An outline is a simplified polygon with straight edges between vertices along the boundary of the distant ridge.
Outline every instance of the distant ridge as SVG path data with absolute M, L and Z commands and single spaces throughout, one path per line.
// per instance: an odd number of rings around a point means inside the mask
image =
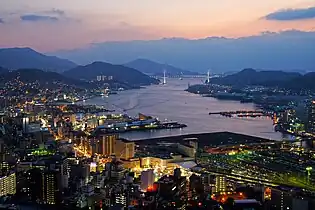
M 123 65 L 125 66 L 136 69 L 146 74 L 153 75 L 163 75 L 163 71 L 165 70 L 168 76 L 169 75 L 173 75 L 171 76 L 180 75 L 194 75 L 198 74 L 197 72 L 193 72 L 185 70 L 175 67 L 171 65 L 158 63 L 147 59 L 138 59 L 134 60 Z
M 275 71 L 259 71 L 249 68 L 248 68 L 239 72 L 219 78 L 215 78 L 211 79 L 211 82 L 214 83 L 225 85 L 237 86 L 258 85 L 269 85 L 267 86 L 274 85 L 283 84 L 284 82 L 292 80 L 298 78 L 302 76 L 300 73 L 293 72 Z
M 109 63 L 101 62 L 96 62 L 83 66 L 79 66 L 70 70 L 66 71 L 63 75 L 71 78 L 87 80 L 96 80 L 98 76 L 111 76 L 112 78 L 111 82 L 115 82 L 122 83 L 126 84 L 130 86 L 138 86 L 154 84 L 158 84 L 159 81 L 146 75 L 139 71 L 135 69 L 127 67 L 120 65 L 114 65 Z
M 62 59 L 54 56 L 47 56 L 36 51 L 30 48 L 2 48 L 0 51 L 0 67 L 6 68 L 10 70 L 25 69 L 39 69 L 49 71 L 62 72 L 68 70 L 78 65 L 66 59 Z
M 87 47 L 54 52 L 53 54 L 66 58 L 81 64 L 86 64 L 98 60 L 113 63 L 127 63 L 138 58 L 143 58 L 143 57 L 164 63 L 169 63 L 179 68 L 183 69 L 192 70 L 200 73 L 204 73 L 211 68 L 213 73 L 221 74 L 222 73 L 234 71 L 248 67 L 259 69 L 281 70 L 293 72 L 299 72 L 303 73 L 311 71 L 315 71 L 315 64 L 314 60 L 315 54 L 315 30 L 309 31 L 286 30 L 277 33 L 271 32 L 264 32 L 257 35 L 247 36 L 236 38 L 212 37 L 197 39 L 169 38 L 156 40 L 118 41 L 98 43 L 94 43 Z
M 245 69 L 241 71 L 224 77 L 216 78 L 212 78 L 210 82 L 216 84 L 226 85 L 234 87 L 242 87 L 254 85 L 258 85 L 268 87 L 274 87 L 283 88 L 296 91 L 315 91 L 315 72 L 310 72 L 304 75 L 295 72 L 273 71 L 259 71 L 252 69 Z

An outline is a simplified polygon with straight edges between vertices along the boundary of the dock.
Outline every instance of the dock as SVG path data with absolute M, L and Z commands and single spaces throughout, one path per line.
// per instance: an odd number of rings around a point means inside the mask
M 219 115 L 227 117 L 231 117 L 235 116 L 240 117 L 257 117 L 270 116 L 270 113 L 260 110 L 237 110 L 239 111 L 234 111 L 216 112 L 210 112 L 209 115 Z

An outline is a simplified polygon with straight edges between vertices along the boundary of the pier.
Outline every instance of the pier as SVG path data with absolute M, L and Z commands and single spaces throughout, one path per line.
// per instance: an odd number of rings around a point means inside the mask
M 227 117 L 234 117 L 232 116 L 241 117 L 257 117 L 270 116 L 270 113 L 260 110 L 237 110 L 239 111 L 234 111 L 216 112 L 210 112 L 209 115 L 219 115 Z

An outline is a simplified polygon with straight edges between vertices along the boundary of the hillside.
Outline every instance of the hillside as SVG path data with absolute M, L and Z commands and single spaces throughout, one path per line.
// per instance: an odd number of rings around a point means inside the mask
M 290 89 L 299 91 L 302 90 L 308 90 L 315 91 L 315 72 L 311 72 L 299 77 L 295 78 L 282 84 L 283 87 Z
M 5 48 L 0 50 L 0 66 L 11 70 L 22 69 L 38 69 L 50 71 L 61 72 L 68 70 L 78 65 L 68 60 L 59 58 L 54 56 L 47 56 L 29 48 Z
M 163 75 L 164 70 L 165 70 L 167 75 L 175 76 L 178 75 L 194 75 L 198 74 L 198 73 L 185 70 L 169 65 L 165 64 L 161 64 L 150 60 L 144 59 L 137 59 L 123 65 L 125 66 L 136 69 L 146 74 L 153 75 Z
M 90 84 L 82 81 L 80 81 L 66 77 L 58 73 L 54 72 L 45 71 L 37 69 L 18 69 L 20 70 L 12 71 L 5 72 L 1 74 L 0 75 L 0 83 L 5 83 L 18 80 L 24 83 L 35 83 L 35 82 L 45 86 L 52 86 L 57 83 L 64 84 L 66 85 L 79 87 L 86 88 L 91 86 Z
M 226 85 L 235 86 L 240 86 L 238 87 L 249 85 L 256 85 L 275 86 L 283 84 L 286 82 L 302 77 L 302 75 L 298 73 L 293 72 L 273 71 L 257 71 L 253 69 L 246 69 L 234 74 L 219 78 L 215 78 L 211 79 L 211 83 Z
M 87 80 L 97 80 L 97 76 L 104 76 L 111 77 L 111 79 L 105 81 L 107 82 L 114 82 L 127 84 L 130 86 L 138 86 L 154 84 L 158 84 L 159 81 L 144 74 L 139 71 L 132 68 L 127 67 L 120 65 L 115 65 L 107 63 L 101 62 L 95 62 L 85 66 L 79 66 L 75 68 L 68 71 L 64 72 L 63 76 L 64 75 L 71 78 Z

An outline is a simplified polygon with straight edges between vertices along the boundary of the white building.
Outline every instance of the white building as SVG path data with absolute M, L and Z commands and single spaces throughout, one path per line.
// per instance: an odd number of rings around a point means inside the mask
M 141 174 L 141 183 L 140 188 L 142 191 L 146 191 L 148 188 L 148 187 L 152 187 L 154 183 L 155 179 L 154 174 L 154 170 L 152 169 L 148 169 L 150 170 L 142 171 Z

